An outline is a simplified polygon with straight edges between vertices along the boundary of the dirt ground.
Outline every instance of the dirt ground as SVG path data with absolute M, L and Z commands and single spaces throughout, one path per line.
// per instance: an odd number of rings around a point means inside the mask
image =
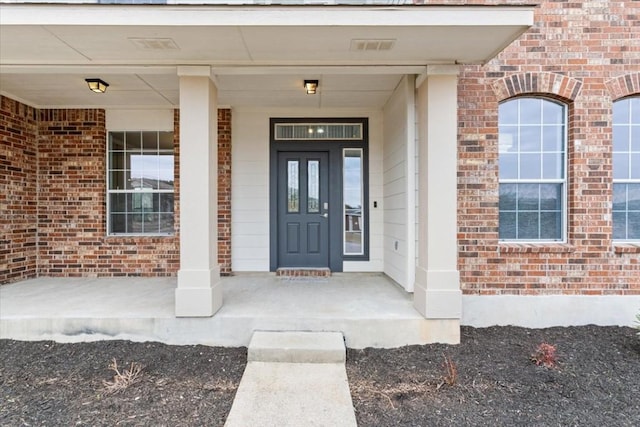
M 347 371 L 359 426 L 462 426 L 466 425 L 607 426 L 639 426 L 640 414 L 640 340 L 632 328 L 587 326 L 536 330 L 508 327 L 477 329 L 462 327 L 462 344 L 456 346 L 442 345 L 412 346 L 389 350 L 371 349 L 347 351 Z M 225 422 L 246 363 L 246 348 L 216 348 L 200 346 L 169 346 L 157 343 L 137 343 L 116 341 L 70 344 L 0 340 L 0 426 L 221 426 Z M 557 362 L 553 367 L 538 366 L 529 359 L 541 342 L 555 345 Z M 125 388 L 117 391 L 132 363 L 142 368 L 137 378 Z M 119 381 L 114 380 L 115 371 L 109 368 L 114 359 L 118 362 Z

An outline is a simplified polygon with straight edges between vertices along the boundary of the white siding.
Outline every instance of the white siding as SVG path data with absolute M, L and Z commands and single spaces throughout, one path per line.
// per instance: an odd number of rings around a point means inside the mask
M 250 271 L 269 271 L 269 118 L 277 117 L 369 117 L 369 178 L 370 234 L 370 261 L 366 262 L 356 261 L 344 262 L 344 271 L 383 271 L 383 204 L 382 131 L 382 113 L 373 111 L 331 110 L 278 110 L 252 109 L 234 109 L 232 116 L 232 270 L 237 272 Z M 378 208 L 372 207 L 376 201 Z
M 383 160 L 384 230 L 383 242 L 384 252 L 384 272 L 407 290 L 413 290 L 415 258 L 415 117 L 413 78 L 405 77 L 398 86 L 384 108 L 383 115 L 384 137 L 383 147 L 384 156 Z

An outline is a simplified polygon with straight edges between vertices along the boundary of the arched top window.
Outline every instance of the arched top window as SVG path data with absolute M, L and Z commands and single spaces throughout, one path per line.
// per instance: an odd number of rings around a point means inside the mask
M 613 240 L 640 241 L 640 96 L 634 96 L 616 101 L 613 105 Z
M 499 240 L 509 241 L 556 242 L 565 240 L 566 146 L 567 106 L 559 102 L 539 97 L 522 97 L 509 100 L 499 104 L 499 178 L 500 188 L 499 211 Z

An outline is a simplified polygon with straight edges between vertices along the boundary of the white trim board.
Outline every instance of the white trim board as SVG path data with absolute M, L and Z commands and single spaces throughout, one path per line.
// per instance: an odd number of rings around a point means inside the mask
M 523 296 L 506 295 L 492 296 L 463 295 L 462 300 L 463 307 L 461 325 L 477 327 L 502 326 L 510 325 L 531 328 L 542 328 L 558 326 L 575 326 L 592 324 L 603 326 L 632 326 L 640 309 L 640 295 L 621 295 L 599 296 L 565 295 Z

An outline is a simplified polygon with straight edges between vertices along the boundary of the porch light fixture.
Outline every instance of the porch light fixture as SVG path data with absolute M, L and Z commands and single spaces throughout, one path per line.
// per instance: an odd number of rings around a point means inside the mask
M 84 80 L 87 82 L 87 83 L 90 90 L 96 93 L 104 93 L 109 85 L 109 84 L 100 79 L 96 78 L 89 78 Z
M 304 80 L 304 87 L 306 91 L 307 94 L 316 94 L 317 89 L 318 85 L 318 80 Z

